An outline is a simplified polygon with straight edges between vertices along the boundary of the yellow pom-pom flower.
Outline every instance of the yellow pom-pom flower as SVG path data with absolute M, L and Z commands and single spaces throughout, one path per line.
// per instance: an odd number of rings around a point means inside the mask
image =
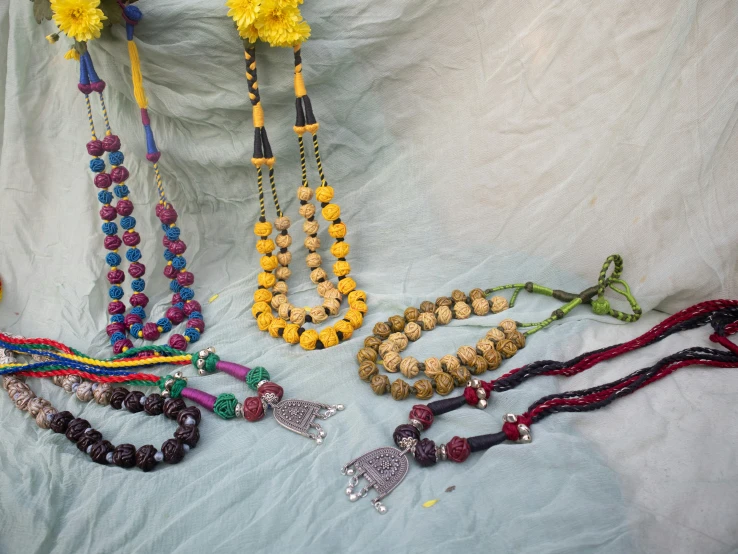
M 333 187 L 329 186 L 321 186 L 316 189 L 316 198 L 319 202 L 323 203 L 327 203 L 331 201 L 334 195 L 334 191 Z
M 266 271 L 271 271 L 275 269 L 278 265 L 278 261 L 276 256 L 262 256 L 260 260 L 260 264 L 262 268 Z
M 260 11 L 260 0 L 227 0 L 226 5 L 229 9 L 227 15 L 233 19 L 241 35 L 243 29 L 253 25 Z
M 345 276 L 349 274 L 351 270 L 351 267 L 349 263 L 345 261 L 336 261 L 333 266 L 333 271 L 336 276 Z
M 253 298 L 255 303 L 263 302 L 264 303 L 270 302 L 272 298 L 272 294 L 269 290 L 263 289 L 257 289 L 254 293 Z
M 343 241 L 341 242 L 337 242 L 333 244 L 330 250 L 333 255 L 337 258 L 345 258 L 348 254 L 350 250 L 350 245 Z
M 261 0 L 260 11 L 254 23 L 260 39 L 275 47 L 291 47 L 303 42 L 310 36 L 310 27 L 303 19 L 297 6 L 299 2 L 292 0 Z
M 330 236 L 334 238 L 344 238 L 346 234 L 346 227 L 344 223 L 340 223 L 338 224 L 331 224 L 328 229 Z
M 103 26 L 102 21 L 108 19 L 98 7 L 101 0 L 51 0 L 50 4 L 53 15 L 53 19 L 61 31 L 71 38 L 82 43 L 99 37 Z
M 243 28 L 238 28 L 239 34 L 242 39 L 247 40 L 251 43 L 255 43 L 258 39 L 258 31 L 254 25 L 250 25 Z
M 333 221 L 340 218 L 341 211 L 339 206 L 336 204 L 327 204 L 322 210 L 322 214 L 324 218 L 328 221 Z
M 314 350 L 318 339 L 318 332 L 312 329 L 310 329 L 303 332 L 299 340 L 301 346 L 306 350 Z

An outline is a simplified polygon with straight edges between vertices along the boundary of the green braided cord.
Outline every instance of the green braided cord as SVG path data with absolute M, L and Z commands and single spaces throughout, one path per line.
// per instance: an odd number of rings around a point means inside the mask
M 131 380 L 133 381 L 126 381 L 126 384 L 130 386 L 156 386 L 156 383 L 155 383 L 151 381 L 135 380 Z
M 514 305 L 521 290 L 523 290 L 523 287 L 517 287 L 514 292 L 509 302 L 509 307 L 514 307 Z
M 625 280 L 611 277 L 608 284 L 611 290 L 625 297 L 628 301 L 633 312 L 632 314 L 628 314 L 610 308 L 608 315 L 627 323 L 634 322 L 640 319 L 642 314 L 642 310 L 636 298 L 634 297 L 628 284 Z M 622 289 L 613 286 L 613 282 L 622 285 Z
M 166 389 L 165 384 L 168 379 L 172 379 L 174 378 L 170 375 L 166 375 L 162 377 L 156 382 L 156 384 L 160 389 L 163 393 Z
M 170 379 L 174 381 L 174 382 L 170 390 L 170 394 L 171 398 L 176 398 L 180 397 L 182 390 L 186 387 L 187 383 L 185 379 L 181 379 L 175 378 L 171 375 L 166 375 L 160 379 L 155 383 L 160 389 L 163 393 L 166 389 L 166 382 Z
M 205 360 L 205 369 L 208 373 L 212 373 L 216 371 L 216 366 L 220 359 L 216 354 L 210 353 Z
M 198 353 L 193 353 L 191 356 L 191 365 L 197 369 L 197 362 L 200 358 Z
M 484 292 L 486 297 L 490 295 L 490 294 L 504 290 L 515 288 L 524 288 L 526 284 L 509 284 L 486 289 Z
M 230 419 L 235 417 L 235 409 L 238 403 L 237 399 L 233 394 L 227 393 L 221 393 L 217 398 L 214 404 L 213 410 L 215 414 L 224 419 Z
M 265 368 L 259 366 L 254 368 L 249 371 L 246 377 L 246 382 L 249 387 L 253 390 L 257 390 L 257 384 L 261 381 L 265 380 L 268 381 L 270 380 L 270 376 L 268 372 Z

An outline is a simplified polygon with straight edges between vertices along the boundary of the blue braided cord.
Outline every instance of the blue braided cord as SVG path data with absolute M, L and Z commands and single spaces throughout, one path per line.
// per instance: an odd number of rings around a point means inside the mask
M 96 73 L 89 51 L 82 55 L 86 58 L 86 64 L 91 83 L 98 82 L 101 80 Z
M 80 83 L 85 85 L 89 84 L 89 80 L 87 66 L 86 57 L 81 55 L 80 62 Z

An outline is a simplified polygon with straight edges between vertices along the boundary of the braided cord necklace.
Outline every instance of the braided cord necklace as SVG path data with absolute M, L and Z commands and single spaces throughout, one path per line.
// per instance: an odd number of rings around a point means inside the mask
M 147 110 L 147 100 L 143 87 L 138 54 L 133 38 L 133 27 L 142 17 L 140 10 L 119 0 L 118 3 L 126 23 L 135 97 L 141 111 L 147 146 L 147 158 L 153 165 L 155 180 L 160 199 L 156 207 L 156 215 L 162 224 L 164 255 L 167 264 L 163 273 L 170 281 L 170 288 L 173 294 L 172 307 L 167 310 L 166 315 L 155 322 L 147 322 L 145 309 L 149 302 L 144 277 L 146 270 L 139 245 L 142 239 L 136 229 L 136 219 L 132 215 L 134 208 L 127 183 L 129 172 L 123 164 L 124 158 L 119 137 L 112 132 L 103 94 L 106 84 L 97 74 L 86 41 L 99 37 L 102 21 L 110 18 L 93 5 L 83 7 L 57 3 L 51 4 L 54 19 L 60 30 L 76 41 L 66 57 L 79 60 L 80 74 L 78 88 L 84 96 L 91 137 L 86 149 L 91 158 L 89 168 L 95 173 L 94 184 L 98 189 L 97 198 L 102 205 L 99 214 L 103 221 L 104 247 L 108 252 L 104 260 L 109 267 L 107 275 L 110 301 L 107 308 L 110 320 L 106 328 L 114 353 L 118 354 L 132 347 L 133 343 L 125 334 L 152 342 L 188 318 L 184 334 L 172 334 L 168 342 L 173 348 L 184 349 L 188 343 L 197 341 L 204 330 L 204 322 L 200 304 L 194 300 L 194 275 L 188 271 L 184 253 L 187 245 L 180 239 L 180 230 L 176 225 L 178 214 L 166 196 L 158 164 L 160 153 L 156 145 Z M 123 245 L 128 265 L 128 273 L 133 279 L 130 284 L 132 291 L 129 301 L 132 308 L 128 314 L 122 286 L 126 275 L 120 268 L 123 260 L 120 249 Z M 97 93 L 105 130 L 104 137 L 100 141 L 95 125 L 90 97 L 92 93 Z M 108 173 L 103 156 L 107 151 L 111 167 Z M 59 39 L 58 33 L 47 37 L 51 43 Z M 119 224 L 114 222 L 120 216 Z M 119 225 L 123 232 L 119 234 Z
M 367 309 L 365 291 L 357 290 L 356 282 L 350 277 L 351 267 L 346 258 L 351 248 L 345 240 L 347 229 L 341 218 L 341 209 L 333 200 L 335 191 L 327 182 L 319 150 L 318 131 L 319 127 L 305 85 L 302 73 L 301 43 L 309 36 L 310 29 L 300 14 L 297 0 L 272 1 L 268 0 L 228 0 L 227 7 L 244 42 L 247 80 L 254 128 L 254 146 L 252 162 L 256 169 L 260 209 L 259 221 L 254 225 L 254 232 L 258 239 L 256 245 L 262 271 L 258 276 L 252 312 L 259 329 L 276 338 L 282 337 L 289 344 L 299 344 L 306 350 L 327 348 L 349 339 L 362 324 Z M 301 163 L 301 184 L 297 192 L 300 204 L 299 213 L 303 217 L 304 245 L 307 250 L 306 263 L 311 270 L 310 278 L 324 302 L 318 306 L 302 308 L 290 304 L 287 294 L 292 256 L 289 250 L 292 240 L 288 230 L 292 221 L 281 211 L 276 187 L 274 166 L 276 160 L 268 139 L 257 74 L 256 46 L 257 39 L 276 47 L 292 47 L 294 55 L 294 87 L 296 99 L 296 122 L 293 128 L 297 136 Z M 318 252 L 321 242 L 317 235 L 320 224 L 315 220 L 316 208 L 311 202 L 313 195 L 321 205 L 321 216 L 329 223 L 328 234 L 336 240 L 329 250 L 336 260 L 332 268 L 338 282 L 331 281 L 322 266 L 322 258 Z M 304 140 L 304 133 L 310 133 L 320 184 L 315 190 L 309 187 Z M 264 200 L 263 167 L 268 169 L 269 182 L 277 217 L 274 223 L 277 233 L 274 241 L 270 237 L 274 228 L 267 220 Z M 341 320 L 319 331 L 305 328 L 306 324 L 320 324 L 339 313 L 344 295 L 348 297 L 349 308 Z
M 345 408 L 342 404 L 331 405 L 296 399 L 283 399 L 284 389 L 270 380 L 269 372 L 262 367 L 251 368 L 219 359 L 212 347 L 190 354 L 165 346 L 147 346 L 134 348 L 108 359 L 93 358 L 58 342 L 45 339 L 22 339 L 0 333 L 0 347 L 10 351 L 34 356 L 34 363 L 0 363 L 0 375 L 13 375 L 17 377 L 76 377 L 103 385 L 91 392 L 106 396 L 112 407 L 124 405 L 144 408 L 148 402 L 158 403 L 161 398 L 187 398 L 224 419 L 241 418 L 251 422 L 260 421 L 271 407 L 275 420 L 282 426 L 321 445 L 327 434 L 315 419 L 326 420 Z M 222 393 L 216 397 L 189 385 L 188 380 L 180 370 L 164 377 L 135 370 L 160 364 L 181 365 L 193 365 L 201 376 L 220 370 L 244 382 L 258 395 L 244 399 L 242 404 L 232 393 Z M 129 391 L 121 387 L 111 387 L 111 383 L 124 383 L 137 386 L 158 387 L 161 392 L 147 396 L 138 391 Z M 94 384 L 75 381 L 80 386 L 74 390 L 81 400 L 86 400 Z
M 532 363 L 512 371 L 496 381 L 482 382 L 476 379 L 471 380 L 463 395 L 412 407 L 408 424 L 399 425 L 392 435 L 397 448 L 384 447 L 369 452 L 351 461 L 342 468 L 342 473 L 352 477 L 345 492 L 352 502 L 366 496 L 372 487 L 379 495 L 371 502 L 378 511 L 385 514 L 387 508 L 380 501 L 401 483 L 410 468 L 406 456 L 409 452 L 421 467 L 430 467 L 441 461 L 464 462 L 472 452 L 482 451 L 507 441 L 529 444 L 532 440 L 531 426 L 556 412 L 585 412 L 599 409 L 668 375 L 680 368 L 692 365 L 726 368 L 738 367 L 738 346 L 726 337 L 738 331 L 738 300 L 716 300 L 700 303 L 673 315 L 641 336 L 628 342 L 589 352 L 565 362 L 546 360 Z M 709 338 L 728 350 L 699 347 L 685 348 L 625 377 L 599 386 L 544 396 L 531 404 L 523 414 L 505 414 L 501 430 L 495 433 L 465 438 L 454 436 L 448 443 L 439 445 L 427 438 L 420 438 L 422 432 L 428 430 L 436 417 L 468 404 L 474 405 L 481 401 L 477 395 L 480 390 L 486 399 L 492 391 L 501 392 L 512 389 L 529 378 L 538 375 L 557 375 L 570 376 L 586 370 L 601 362 L 659 341 L 675 333 L 703 326 L 710 323 L 715 331 Z M 366 479 L 367 485 L 356 491 L 361 476 Z
M 580 304 L 590 304 L 595 315 L 608 315 L 624 322 L 633 322 L 639 319 L 642 312 L 627 283 L 620 278 L 623 270 L 623 261 L 620 255 L 611 255 L 603 263 L 597 284 L 577 294 L 551 289 L 531 282 L 506 285 L 483 290 L 478 288 L 471 291 L 468 296 L 459 290 L 452 291 L 451 297 L 439 297 L 435 303 L 428 301 L 422 302 L 419 309 L 412 307 L 406 309 L 403 316 L 396 315 L 374 326 L 373 335 L 366 338 L 363 347 L 357 353 L 359 378 L 369 383 L 375 394 L 382 395 L 388 391 L 395 400 L 405 400 L 412 392 L 420 400 L 430 399 L 436 392 L 443 397 L 470 380 L 472 374 L 479 375 L 498 368 L 504 359 L 510 358 L 525 346 L 528 337 L 563 317 Z M 496 314 L 514 306 L 518 296 L 522 290 L 555 298 L 565 303 L 542 322 L 524 323 L 504 319 L 474 346 L 461 346 L 455 354 L 446 355 L 441 358 L 431 357 L 422 362 L 411 356 L 401 357 L 400 353 L 412 342 L 419 340 L 423 332 L 431 331 L 438 325 L 448 324 L 454 319 L 468 319 L 471 315 L 484 316 L 491 312 Z M 634 313 L 629 314 L 613 309 L 604 295 L 606 288 L 626 297 Z M 404 377 L 411 379 L 423 372 L 426 378 L 415 381 L 412 385 L 400 378 L 391 383 L 387 376 L 379 373 L 379 364 L 389 373 L 401 372 Z M 507 289 L 514 289 L 509 303 L 505 297 L 494 295 L 487 301 L 487 296 Z M 482 400 L 478 405 L 481 409 L 487 405 Z M 612 274 L 606 273 L 612 265 Z

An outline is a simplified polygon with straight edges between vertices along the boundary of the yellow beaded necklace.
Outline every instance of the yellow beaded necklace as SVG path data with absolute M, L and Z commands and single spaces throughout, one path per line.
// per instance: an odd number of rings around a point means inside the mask
M 262 271 L 258 276 L 258 287 L 254 294 L 252 313 L 260 330 L 269 332 L 272 337 L 281 337 L 290 344 L 299 344 L 306 350 L 327 348 L 349 339 L 354 331 L 360 327 L 367 309 L 365 292 L 356 289 L 356 283 L 349 275 L 352 268 L 346 258 L 350 250 L 349 244 L 345 242 L 346 226 L 341 219 L 341 208 L 333 202 L 334 190 L 327 182 L 321 160 L 317 133 L 319 126 L 306 90 L 302 73 L 301 44 L 309 36 L 310 28 L 302 18 L 298 6 L 301 0 L 229 0 L 226 4 L 244 43 L 248 88 L 254 127 L 254 154 L 251 161 L 256 166 L 261 218 L 254 226 Z M 287 296 L 292 256 L 289 250 L 292 240 L 288 230 L 292 222 L 281 210 L 276 189 L 274 166 L 275 160 L 264 124 L 264 115 L 257 78 L 255 44 L 257 40 L 279 47 L 292 47 L 294 55 L 294 84 L 297 114 L 294 129 L 297 136 L 301 162 L 302 182 L 297 191 L 305 235 L 304 244 L 307 250 L 306 263 L 311 270 L 310 277 L 323 301 L 321 305 L 305 308 L 291 305 Z M 321 206 L 321 216 L 329 223 L 328 234 L 336 240 L 329 250 L 336 260 L 332 268 L 338 282 L 331 281 L 322 266 L 318 234 L 319 224 L 315 219 L 316 207 L 311 201 L 314 195 Z M 314 191 L 308 184 L 304 139 L 305 132 L 311 135 L 320 184 Z M 277 217 L 273 225 L 266 218 L 263 184 L 263 167 L 268 168 L 268 176 Z M 348 297 L 349 308 L 340 321 L 319 331 L 304 328 L 305 323 L 318 324 L 339 313 L 344 295 Z M 273 241 L 270 237 L 275 227 L 277 232 Z

